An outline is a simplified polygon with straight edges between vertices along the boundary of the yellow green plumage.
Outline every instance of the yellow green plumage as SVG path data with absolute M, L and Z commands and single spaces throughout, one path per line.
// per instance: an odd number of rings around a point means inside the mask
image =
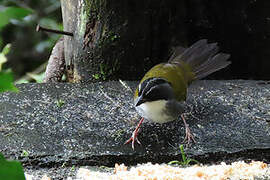
M 192 71 L 190 66 L 187 64 L 183 62 L 180 63 L 182 64 L 176 63 L 162 63 L 155 66 L 148 71 L 142 79 L 140 83 L 141 83 L 146 80 L 153 77 L 158 78 L 162 78 L 168 81 L 171 85 L 178 101 L 182 101 L 186 100 L 187 86 L 195 79 L 195 75 Z M 135 92 L 135 93 L 134 97 L 138 97 L 138 87 Z
M 140 82 L 140 84 L 146 80 L 150 78 L 162 78 L 168 81 L 171 85 L 173 89 L 175 95 L 176 100 L 181 101 L 186 100 L 187 88 L 190 83 L 197 79 L 200 79 L 212 73 L 229 65 L 231 63 L 227 60 L 231 55 L 223 53 L 218 53 L 219 49 L 216 43 L 212 43 L 208 44 L 206 38 L 198 41 L 188 48 L 187 49 L 180 47 L 177 48 L 167 63 L 162 63 L 155 66 L 148 71 L 145 75 Z M 138 96 L 138 88 L 137 88 L 134 95 L 135 100 Z

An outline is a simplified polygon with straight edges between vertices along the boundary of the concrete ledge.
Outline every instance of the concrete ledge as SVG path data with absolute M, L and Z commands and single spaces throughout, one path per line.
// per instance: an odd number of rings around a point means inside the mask
M 136 145 L 134 152 L 130 145 L 123 145 L 124 141 L 129 138 L 139 119 L 132 102 L 133 93 L 128 88 L 134 89 L 138 82 L 126 82 L 127 87 L 119 82 L 105 82 L 92 84 L 27 84 L 17 85 L 21 93 L 6 93 L 0 94 L 0 149 L 7 159 L 19 159 L 25 166 L 56 167 L 63 165 L 99 165 L 114 166 L 114 164 L 123 162 L 127 165 L 141 163 L 150 161 L 155 162 L 167 162 L 171 160 L 180 159 L 180 151 L 179 146 L 183 140 L 185 132 L 181 120 L 161 125 L 147 122 L 143 124 L 139 137 L 142 145 Z M 270 163 L 270 84 L 262 81 L 245 81 L 241 80 L 229 81 L 216 81 L 205 80 L 195 82 L 190 88 L 187 103 L 185 116 L 198 142 L 185 149 L 186 153 L 191 157 L 203 163 L 222 161 L 246 160 L 255 159 Z

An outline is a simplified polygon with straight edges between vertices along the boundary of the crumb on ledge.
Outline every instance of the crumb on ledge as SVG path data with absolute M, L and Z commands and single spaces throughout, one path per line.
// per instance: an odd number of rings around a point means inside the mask
M 163 164 L 161 165 L 148 163 L 129 168 L 123 164 L 120 165 L 116 164 L 115 167 L 114 172 L 110 174 L 108 173 L 95 172 L 84 168 L 80 168 L 77 173 L 77 178 L 85 180 L 88 179 L 109 179 L 113 180 L 144 179 L 175 179 L 179 180 L 192 179 L 202 179 L 206 180 L 215 179 L 246 179 L 263 178 L 270 177 L 270 167 L 266 163 L 257 161 L 253 161 L 248 163 L 241 161 L 230 164 L 222 163 L 218 165 L 204 166 L 195 165 L 190 167 L 183 168 L 170 166 L 170 165 Z

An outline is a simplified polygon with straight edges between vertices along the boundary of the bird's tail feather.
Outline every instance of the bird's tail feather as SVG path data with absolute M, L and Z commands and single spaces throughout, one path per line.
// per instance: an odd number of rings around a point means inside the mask
M 191 67 L 192 72 L 195 74 L 195 79 L 200 79 L 212 73 L 228 66 L 231 62 L 226 60 L 228 60 L 230 56 L 231 55 L 224 53 L 218 53 L 219 49 L 217 43 L 207 43 L 207 39 L 203 39 L 198 41 L 188 48 L 184 49 L 182 48 L 177 48 L 174 53 L 169 60 L 170 63 L 179 63 L 181 66 L 182 62 L 183 62 Z

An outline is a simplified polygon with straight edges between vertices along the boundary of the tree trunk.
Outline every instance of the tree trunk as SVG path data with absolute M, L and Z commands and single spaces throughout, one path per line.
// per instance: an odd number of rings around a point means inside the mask
M 106 0 L 61 0 L 64 28 L 65 31 L 73 32 L 73 37 L 65 36 L 65 56 L 66 64 L 72 72 L 74 82 L 119 79 L 138 79 L 143 76 L 144 72 L 149 69 L 152 65 L 167 59 L 171 47 L 185 42 L 186 34 L 186 30 L 184 25 L 185 11 L 185 2 L 177 0 L 168 1 L 164 0 L 157 1 L 149 0 L 142 1 L 132 0 L 127 1 L 125 0 L 112 1 Z
M 65 37 L 65 58 L 75 82 L 82 81 L 108 80 L 115 79 L 123 79 L 127 80 L 140 79 L 146 71 L 155 64 L 167 60 L 171 51 L 174 46 L 185 45 L 189 45 L 200 39 L 209 39 L 210 42 L 218 42 L 222 51 L 232 55 L 230 59 L 233 63 L 227 68 L 211 75 L 210 78 L 222 78 L 269 79 L 270 75 L 269 67 L 270 65 L 269 57 L 270 35 L 269 21 L 270 13 L 269 9 L 270 5 L 270 1 L 265 0 L 259 1 L 236 1 L 230 0 L 226 1 L 206 0 L 161 0 L 157 1 L 153 0 L 146 0 L 142 1 L 134 0 L 119 0 L 115 1 L 103 0 L 61 0 L 64 25 L 64 30 L 74 32 L 74 37 Z

